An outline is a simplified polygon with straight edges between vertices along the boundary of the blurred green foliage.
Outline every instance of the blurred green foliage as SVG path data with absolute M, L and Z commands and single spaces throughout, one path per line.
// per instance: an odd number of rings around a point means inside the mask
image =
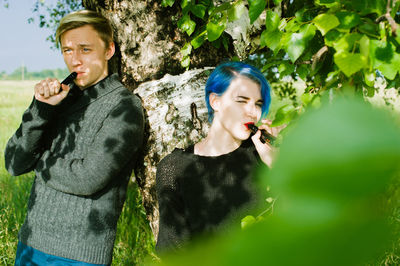
M 59 69 L 46 69 L 39 71 L 33 72 L 29 72 L 27 68 L 25 67 L 20 67 L 13 71 L 12 73 L 8 74 L 5 72 L 0 72 L 0 80 L 41 80 L 47 78 L 56 78 L 60 80 L 64 79 L 69 73 L 68 69 L 64 68 L 64 69 L 57 68 Z
M 399 198 L 394 197 L 393 184 L 399 184 L 400 136 L 400 129 L 396 120 L 388 113 L 358 99 L 340 98 L 317 109 L 307 110 L 286 132 L 277 160 L 271 170 L 260 169 L 260 174 L 264 182 L 263 186 L 270 186 L 276 200 L 273 214 L 241 231 L 233 229 L 231 234 L 225 234 L 219 238 L 193 244 L 186 250 L 174 255 L 167 256 L 162 260 L 165 265 L 254 265 L 364 265 L 369 263 L 376 265 L 393 242 L 393 228 L 396 224 L 390 219 L 393 210 L 397 208 L 388 203 L 390 198 L 398 203 Z

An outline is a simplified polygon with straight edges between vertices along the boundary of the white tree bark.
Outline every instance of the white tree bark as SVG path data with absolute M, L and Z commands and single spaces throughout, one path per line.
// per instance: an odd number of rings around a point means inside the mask
M 191 70 L 177 76 L 173 76 L 168 74 L 159 80 L 142 83 L 134 92 L 142 99 L 144 109 L 146 110 L 147 126 L 147 144 L 143 153 L 143 167 L 138 167 L 136 172 L 137 180 L 140 184 L 145 207 L 147 211 L 153 232 L 156 236 L 158 231 L 158 214 L 154 188 L 157 163 L 166 155 L 173 151 L 175 147 L 183 148 L 197 142 L 206 135 L 208 130 L 207 109 L 205 105 L 204 92 L 204 86 L 212 68 L 204 68 L 206 69 Z

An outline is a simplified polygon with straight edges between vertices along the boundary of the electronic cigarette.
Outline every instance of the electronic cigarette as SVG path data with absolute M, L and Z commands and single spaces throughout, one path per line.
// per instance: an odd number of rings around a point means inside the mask
M 276 139 L 276 138 L 267 132 L 266 130 L 262 129 L 261 128 L 261 132 L 260 141 L 263 143 L 268 143 L 272 145 L 273 145 Z M 245 126 L 254 134 L 258 131 L 258 127 L 253 123 L 249 122 L 250 123 L 245 123 Z
M 69 74 L 61 83 L 62 84 L 68 85 L 77 77 L 77 73 L 75 72 L 73 72 Z

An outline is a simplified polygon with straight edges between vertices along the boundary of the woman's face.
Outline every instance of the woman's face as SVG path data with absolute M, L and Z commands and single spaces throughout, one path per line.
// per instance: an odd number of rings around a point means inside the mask
M 221 96 L 213 95 L 214 99 L 210 98 L 210 101 L 214 110 L 214 118 L 213 122 L 219 122 L 224 130 L 230 134 L 235 139 L 240 140 L 244 140 L 248 138 L 250 134 L 250 130 L 244 124 L 250 122 L 256 123 L 261 117 L 263 100 L 261 95 L 260 86 L 252 80 L 248 78 L 239 76 L 233 80 L 225 92 Z

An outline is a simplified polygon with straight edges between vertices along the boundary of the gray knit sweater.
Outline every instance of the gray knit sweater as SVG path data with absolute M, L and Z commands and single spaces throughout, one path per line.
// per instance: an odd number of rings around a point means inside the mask
M 8 142 L 5 152 L 6 169 L 13 175 L 18 175 L 34 170 L 36 175 L 31 191 L 26 219 L 19 233 L 19 241 L 45 253 L 85 262 L 99 264 L 110 264 L 112 260 L 112 253 L 116 232 L 116 225 L 124 203 L 127 185 L 135 161 L 143 140 L 144 119 L 140 99 L 124 87 L 118 80 L 118 76 L 114 74 L 81 92 L 77 87 L 73 87 L 65 100 L 59 105 L 53 106 L 34 100 L 23 116 L 20 127 Z

